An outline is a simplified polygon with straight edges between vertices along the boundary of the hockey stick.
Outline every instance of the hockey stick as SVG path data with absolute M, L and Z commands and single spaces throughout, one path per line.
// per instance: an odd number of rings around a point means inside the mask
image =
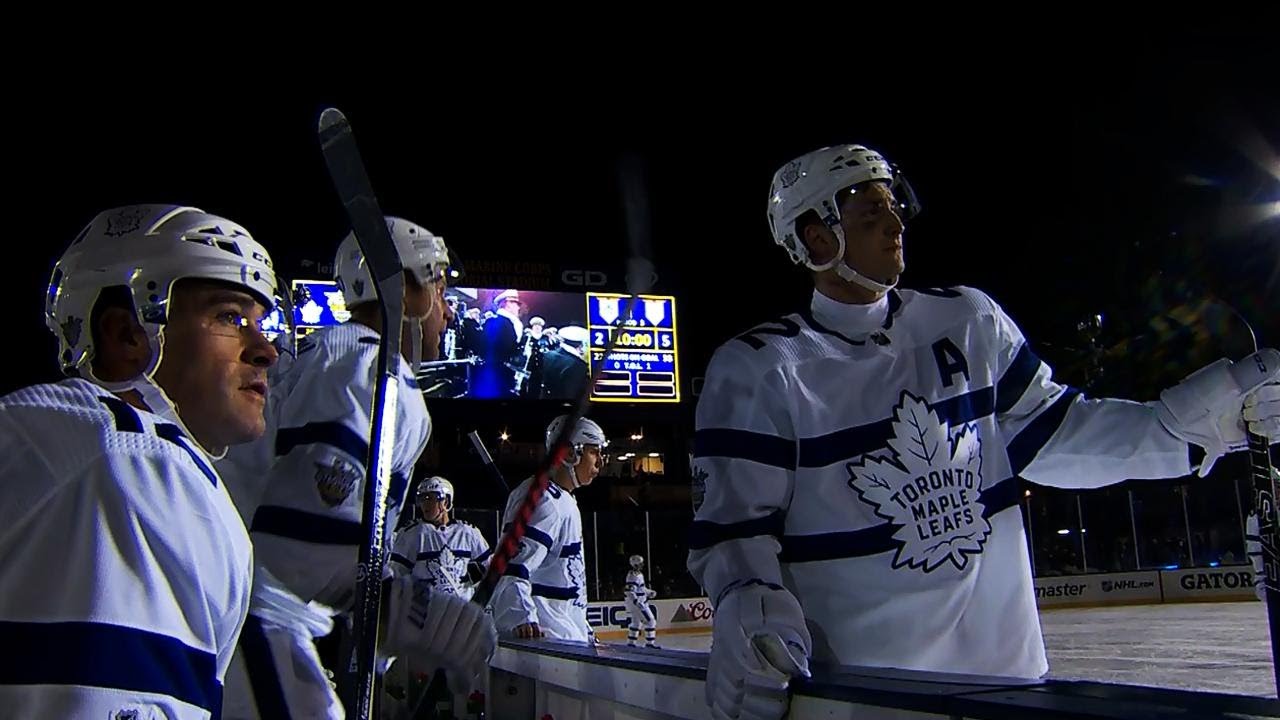
M 492 457 L 487 448 L 479 436 L 478 431 L 471 431 L 468 436 L 476 451 L 485 470 L 485 474 L 499 487 L 505 492 L 510 492 L 511 488 L 505 479 L 501 471 L 496 465 Z
M 348 214 L 355 236 L 373 277 L 382 323 L 377 364 L 377 379 L 372 410 L 362 521 L 363 539 L 356 572 L 356 602 L 353 615 L 354 678 L 350 678 L 351 667 L 346 667 L 347 682 L 354 682 L 354 719 L 370 720 L 373 712 L 376 655 L 382 591 L 381 579 L 385 558 L 385 521 L 395 426 L 399 377 L 400 329 L 403 321 L 403 267 L 369 181 L 350 124 L 341 111 L 331 107 L 322 112 L 318 126 L 319 141 L 333 184 Z
M 568 455 L 568 441 L 578 421 L 585 413 L 595 383 L 604 367 L 602 362 L 580 394 L 546 457 L 540 465 L 526 497 L 518 508 L 509 530 L 495 549 L 487 574 L 471 600 L 483 606 L 488 605 L 498 582 L 505 572 L 527 530 L 529 520 L 551 481 L 551 471 L 560 466 Z M 619 177 L 626 224 L 629 255 L 627 265 L 627 296 L 618 323 L 630 317 L 636 297 L 649 289 L 655 276 L 650 250 L 649 214 L 642 164 L 637 156 L 625 156 L 619 166 Z M 621 333 L 613 332 L 604 353 L 605 359 L 613 353 Z
M 1259 535 L 1263 565 L 1262 583 L 1268 621 L 1272 665 L 1276 691 L 1280 694 L 1280 517 L 1277 502 L 1276 474 L 1272 466 L 1267 438 L 1250 432 L 1246 428 L 1250 463 L 1250 472 L 1254 494 L 1254 511 L 1258 517 Z M 1275 372 L 1275 368 L 1266 368 L 1262 357 L 1258 355 L 1258 343 L 1253 330 L 1245 318 L 1233 310 L 1248 329 L 1253 344 L 1254 354 L 1251 358 L 1258 365 L 1257 370 L 1264 376 Z

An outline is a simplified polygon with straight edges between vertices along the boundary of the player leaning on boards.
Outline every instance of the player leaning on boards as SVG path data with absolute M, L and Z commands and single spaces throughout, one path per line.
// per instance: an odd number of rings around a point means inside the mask
M 251 551 L 248 535 L 212 462 L 232 445 L 250 441 L 263 434 L 268 370 L 279 354 L 261 328 L 274 305 L 277 283 L 267 251 L 236 223 L 187 206 L 136 205 L 102 212 L 83 230 L 57 263 L 47 294 L 46 322 L 59 341 L 59 362 L 68 380 L 25 388 L 0 399 L 0 645 L 7 659 L 0 663 L 0 716 L 28 718 L 205 718 L 220 715 L 223 680 L 250 603 Z
M 694 478 L 705 490 L 692 530 L 689 567 L 714 600 L 716 614 L 706 692 L 714 717 L 780 717 L 786 708 L 786 678 L 806 673 L 808 657 L 845 664 L 1036 678 L 1047 670 L 1018 503 L 1018 477 L 1043 485 L 1076 489 L 1109 485 L 1131 478 L 1170 478 L 1207 470 L 1221 454 L 1245 449 L 1243 415 L 1256 433 L 1280 438 L 1280 352 L 1266 349 L 1235 365 L 1223 360 L 1206 367 L 1148 404 L 1086 397 L 1057 383 L 1001 307 L 981 291 L 966 287 L 914 291 L 895 288 L 903 268 L 903 225 L 920 209 L 907 181 L 875 150 L 853 145 L 819 149 L 790 162 L 774 173 L 767 216 L 776 242 L 810 270 L 815 287 L 810 307 L 727 341 L 713 356 L 697 409 Z
M 379 339 L 384 331 L 401 334 L 403 357 L 394 358 L 399 388 L 385 524 L 394 528 L 406 496 L 409 477 L 432 432 L 429 414 L 414 380 L 420 350 L 432 361 L 451 315 L 444 296 L 451 256 L 444 241 L 419 225 L 400 218 L 387 217 L 388 230 L 404 270 L 404 317 L 400 327 L 384 328 L 377 307 L 372 276 L 353 232 L 339 244 L 333 268 L 352 320 L 301 338 L 296 357 L 273 369 L 264 437 L 229 454 L 223 465 L 232 496 L 249 524 L 255 553 L 252 603 L 241 641 L 228 673 L 225 719 L 243 720 L 300 717 L 341 718 L 345 713 L 321 663 L 314 639 L 329 634 L 335 614 L 348 611 L 355 599 L 370 415 L 376 386 Z M 382 651 L 449 667 L 450 679 L 469 689 L 496 643 L 491 621 L 463 598 L 432 592 L 429 583 L 403 576 L 389 581 L 383 599 Z

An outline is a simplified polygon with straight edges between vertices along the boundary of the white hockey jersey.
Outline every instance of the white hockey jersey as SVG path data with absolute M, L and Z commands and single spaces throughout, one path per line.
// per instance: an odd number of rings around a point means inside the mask
M 210 718 L 221 714 L 223 680 L 249 606 L 252 560 L 248 534 L 208 456 L 179 427 L 151 413 L 140 411 L 88 381 L 73 379 L 54 384 L 28 387 L 0 400 L 0 596 L 0 716 L 28 718 Z
M 1019 505 L 1023 480 L 1061 488 L 1094 488 L 1130 478 L 1179 477 L 1191 471 L 1190 448 L 1163 429 L 1150 406 L 1126 401 L 1085 399 L 1078 391 L 1057 384 L 1000 307 L 979 290 L 892 291 L 874 306 L 842 305 L 815 292 L 812 308 L 741 335 L 717 349 L 697 409 L 694 468 L 695 498 L 701 498 L 691 532 L 689 568 L 715 600 L 739 584 L 754 581 L 785 587 L 798 598 L 810 623 L 814 658 L 846 664 L 1037 678 L 1047 670 Z
M 316 332 L 299 341 L 296 358 L 277 364 L 271 371 L 265 435 L 253 444 L 233 448 L 218 466 L 250 529 L 257 560 L 305 603 L 312 601 L 343 610 L 353 602 L 358 549 L 363 539 L 361 520 L 379 335 L 367 326 L 352 322 Z M 409 477 L 428 440 L 431 426 L 425 403 L 407 364 L 401 359 L 387 527 L 394 527 L 405 499 Z
M 542 497 L 529 522 L 526 534 L 495 590 L 491 604 L 498 633 L 508 633 L 516 626 L 527 623 L 537 623 L 546 636 L 557 639 L 590 642 L 592 634 L 586 618 L 587 600 L 581 515 L 575 498 L 552 481 Z M 504 515 L 504 534 L 508 531 L 518 508 L 527 495 L 534 478 L 528 478 L 510 493 Z
M 408 574 L 430 581 L 435 588 L 470 598 L 475 589 L 466 583 L 468 563 L 475 562 L 486 566 L 491 554 L 490 547 L 478 529 L 465 521 L 454 520 L 440 528 L 428 522 L 417 522 L 396 535 L 388 565 L 393 577 Z
M 631 570 L 627 573 L 624 586 L 625 599 L 631 600 L 642 604 L 647 603 L 650 596 L 645 581 L 643 573 L 637 570 Z

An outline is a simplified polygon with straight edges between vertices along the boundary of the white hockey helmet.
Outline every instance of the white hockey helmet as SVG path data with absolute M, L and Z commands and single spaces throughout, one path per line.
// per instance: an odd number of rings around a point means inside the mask
M 629 558 L 629 564 L 633 569 L 638 570 L 644 565 L 644 560 L 642 556 L 638 555 L 631 555 Z
M 282 318 L 276 310 L 282 288 L 273 269 L 269 253 L 242 225 L 193 207 L 159 204 L 146 204 L 119 207 L 100 213 L 83 229 L 55 266 L 46 296 L 46 324 L 59 340 L 59 362 L 64 373 L 93 376 L 87 365 L 94 355 L 92 330 L 89 326 L 92 310 L 103 288 L 125 286 L 130 291 L 135 311 L 152 344 L 152 359 L 144 375 L 149 377 L 159 364 L 162 351 L 161 331 L 167 320 L 167 309 L 175 282 L 186 278 L 222 281 L 238 285 L 261 301 L 268 312 L 261 325 L 265 335 L 287 336 L 289 318 Z
M 602 452 L 607 448 L 609 443 L 601 426 L 586 417 L 581 417 L 568 435 L 569 453 L 565 460 L 565 465 L 572 467 L 581 459 L 584 446 L 591 445 L 598 446 Z M 562 415 L 555 418 L 546 429 L 545 442 L 546 449 L 550 451 L 569 419 L 570 415 Z
M 438 282 L 451 274 L 451 259 L 449 250 L 443 239 L 417 224 L 400 218 L 388 216 L 385 220 L 403 266 L 423 286 Z M 361 303 L 376 300 L 375 284 L 353 230 L 340 243 L 334 262 L 334 278 L 343 294 L 346 305 L 349 309 Z
M 416 498 L 420 501 L 430 494 L 438 494 L 443 498 L 446 509 L 452 509 L 454 494 L 454 490 L 451 482 L 444 478 L 439 476 L 432 476 L 422 481 L 418 486 L 416 493 Z
M 862 145 L 842 145 L 822 148 L 808 153 L 785 164 L 775 172 L 770 186 L 767 216 L 774 241 L 788 251 L 793 263 L 802 264 L 815 271 L 823 271 L 834 267 L 842 278 L 877 292 L 884 292 L 893 287 L 863 276 L 844 262 L 845 238 L 840 222 L 838 195 L 842 192 L 867 181 L 881 181 L 888 184 L 896 200 L 896 211 L 904 224 L 919 213 L 920 206 L 913 191 L 903 175 L 879 153 Z M 838 238 L 840 248 L 830 261 L 820 265 L 813 262 L 802 239 L 796 236 L 796 221 L 811 210 Z

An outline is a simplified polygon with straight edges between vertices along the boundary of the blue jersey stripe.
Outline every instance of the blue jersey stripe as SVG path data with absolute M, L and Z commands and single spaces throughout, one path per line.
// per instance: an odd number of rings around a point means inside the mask
M 694 440 L 694 457 L 724 457 L 748 460 L 789 470 L 794 470 L 796 466 L 796 442 L 774 435 L 741 430 L 722 428 L 696 430 Z
M 688 535 L 690 550 L 700 550 L 709 548 L 721 542 L 764 535 L 781 536 L 783 532 L 785 516 L 782 511 L 778 510 L 765 517 L 731 523 L 718 523 L 705 520 L 695 520 L 690 527 Z
M 562 587 L 533 583 L 531 586 L 531 595 L 536 596 L 561 600 L 573 600 L 578 598 L 580 590 L 576 587 Z
M 189 445 L 186 436 L 178 426 L 171 424 L 156 424 L 155 429 L 158 436 L 174 444 L 183 449 L 214 487 L 217 487 L 217 477 L 213 470 L 195 450 Z
M 1063 394 L 1033 420 L 1006 445 L 1012 473 L 1017 476 L 1031 463 L 1061 425 L 1076 397 L 1080 396 L 1080 391 L 1073 388 L 1067 388 Z
M 543 545 L 549 550 L 555 545 L 550 535 L 529 524 L 526 528 L 526 537 L 536 541 Z M 503 529 L 503 533 L 508 533 L 513 526 L 508 522 Z
M 357 546 L 362 543 L 365 535 L 359 522 L 338 519 L 281 506 L 264 505 L 258 508 L 252 520 L 251 532 L 267 534 L 316 544 Z
M 265 631 L 260 620 L 251 614 L 247 616 L 239 642 L 258 715 L 263 718 L 280 718 L 284 720 L 290 720 L 291 716 L 278 672 Z
M 96 687 L 166 696 L 206 710 L 216 717 L 221 714 L 222 688 L 216 677 L 217 660 L 214 654 L 193 648 L 172 637 L 131 627 L 95 622 L 55 622 L 49 623 L 0 621 L 0 685 L 40 685 Z
M 899 526 L 888 523 L 853 531 L 785 536 L 781 538 L 782 549 L 779 558 L 782 562 L 799 563 L 858 557 L 877 554 L 897 549 L 898 543 L 892 537 Z
M 860 530 L 802 535 L 788 535 L 781 538 L 782 549 L 779 558 L 782 562 L 797 563 L 844 559 L 868 556 L 897 550 L 901 544 L 893 536 L 901 526 L 891 523 L 885 523 Z M 1018 504 L 1021 484 L 1017 478 L 1006 480 L 982 491 L 978 499 L 984 506 L 982 516 L 988 519 L 999 512 Z
M 868 424 L 851 427 L 821 436 L 800 439 L 799 444 L 799 466 L 809 468 L 818 468 L 849 460 L 885 447 L 893 434 L 892 417 Z M 929 404 L 942 420 L 948 423 L 951 428 L 980 419 L 992 413 L 995 405 L 995 391 L 988 387 Z
M 280 428 L 277 432 L 275 446 L 276 456 L 284 456 L 298 446 L 310 444 L 323 444 L 341 450 L 363 466 L 368 461 L 369 449 L 367 440 L 359 434 L 339 422 L 314 422 L 300 427 Z
M 99 395 L 99 399 L 114 416 L 115 426 L 118 431 L 139 433 L 143 432 L 141 420 L 134 408 L 119 398 Z
M 1008 412 L 1026 392 L 1033 381 L 1042 364 L 1040 360 L 1031 350 L 1028 344 L 1024 343 L 998 382 L 996 390 L 996 412 L 1002 414 Z

